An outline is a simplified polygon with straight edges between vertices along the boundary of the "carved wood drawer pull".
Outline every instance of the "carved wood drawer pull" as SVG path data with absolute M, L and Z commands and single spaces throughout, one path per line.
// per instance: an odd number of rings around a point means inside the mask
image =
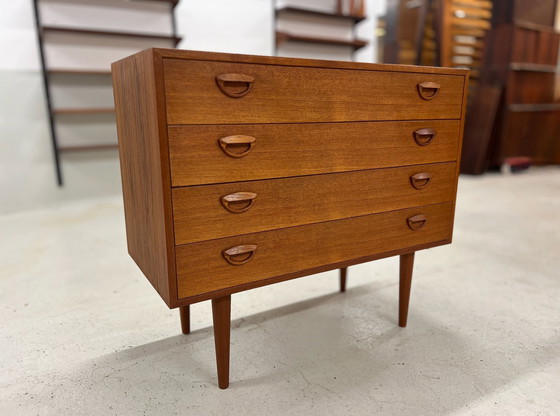
M 436 97 L 438 93 L 441 85 L 435 82 L 424 82 L 419 84 L 418 85 L 418 91 L 421 98 L 428 101 L 431 100 Z
M 234 135 L 221 138 L 218 140 L 220 146 L 226 155 L 235 158 L 240 158 L 245 156 L 250 153 L 256 142 L 256 138 L 251 136 L 241 135 Z
M 223 251 L 222 253 L 227 262 L 233 265 L 237 266 L 245 264 L 251 260 L 254 256 L 255 252 L 257 248 L 257 245 L 247 244 L 233 247 Z
M 425 129 L 421 129 L 414 131 L 414 138 L 417 144 L 421 146 L 425 146 L 429 144 L 435 139 L 436 135 L 436 130 L 429 128 L 423 128 Z
M 432 173 L 419 173 L 410 177 L 410 180 L 412 185 L 415 189 L 420 190 L 426 187 L 429 183 L 432 177 Z
M 238 192 L 221 197 L 221 201 L 223 205 L 229 212 L 236 213 L 242 213 L 247 211 L 254 205 L 257 194 L 250 192 Z
M 249 93 L 252 89 L 255 78 L 251 76 L 242 74 L 229 73 L 227 74 L 223 74 L 216 76 L 216 81 L 218 86 L 222 93 L 232 98 L 239 98 L 243 97 Z
M 419 230 L 424 227 L 425 224 L 427 220 L 425 215 L 423 214 L 418 214 L 407 219 L 407 223 L 410 229 L 415 231 Z

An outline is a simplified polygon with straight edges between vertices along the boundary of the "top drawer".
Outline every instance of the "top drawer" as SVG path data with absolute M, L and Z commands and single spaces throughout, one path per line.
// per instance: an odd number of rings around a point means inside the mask
M 164 75 L 168 124 L 288 123 L 397 120 L 426 119 L 457 119 L 461 117 L 462 96 L 465 77 L 461 75 L 442 75 L 399 72 L 317 68 L 172 59 L 164 59 Z

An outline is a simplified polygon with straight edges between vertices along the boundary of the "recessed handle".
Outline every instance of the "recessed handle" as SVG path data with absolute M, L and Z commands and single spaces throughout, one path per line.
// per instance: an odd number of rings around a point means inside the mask
M 220 146 L 226 155 L 235 158 L 240 158 L 245 156 L 250 153 L 256 142 L 256 138 L 251 136 L 241 135 L 234 135 L 221 138 L 218 140 Z
M 419 174 L 411 175 L 410 180 L 412 185 L 415 189 L 420 190 L 426 187 L 429 183 L 432 177 L 432 173 L 417 173 Z
M 216 81 L 219 88 L 224 94 L 232 98 L 239 98 L 243 97 L 249 93 L 252 89 L 255 78 L 249 75 L 230 73 L 225 74 L 221 74 L 216 76 Z
M 247 211 L 254 205 L 257 194 L 252 192 L 238 192 L 221 197 L 221 201 L 223 205 L 229 212 L 236 213 L 242 213 Z
M 418 85 L 418 92 L 421 98 L 428 101 L 431 100 L 436 97 L 440 89 L 440 84 L 439 84 L 435 82 L 424 82 L 419 84 Z
M 418 214 L 407 219 L 407 223 L 410 229 L 415 231 L 419 230 L 424 227 L 425 224 L 427 220 L 425 215 L 423 214 Z
M 237 266 L 245 264 L 251 260 L 254 256 L 257 246 L 258 245 L 248 244 L 233 247 L 223 251 L 222 253 L 227 262 L 233 265 Z
M 436 135 L 436 130 L 429 128 L 423 128 L 425 129 L 421 129 L 414 131 L 414 138 L 417 144 L 421 146 L 425 146 L 429 144 L 435 139 Z

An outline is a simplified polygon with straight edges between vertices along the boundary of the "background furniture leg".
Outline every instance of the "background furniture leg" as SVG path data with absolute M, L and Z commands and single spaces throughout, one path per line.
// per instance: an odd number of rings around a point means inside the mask
M 345 292 L 346 290 L 346 283 L 347 273 L 347 269 L 346 267 L 340 269 L 340 292 Z
M 182 332 L 184 334 L 189 334 L 190 332 L 190 305 L 186 305 L 179 308 L 180 313 L 180 317 Z
M 231 309 L 231 295 L 213 299 L 212 300 L 213 321 L 214 329 L 214 334 L 216 354 L 218 381 L 218 385 L 220 389 L 224 389 L 228 388 L 229 384 L 230 345 L 230 331 Z
M 406 254 L 400 256 L 400 273 L 399 296 L 399 327 L 406 327 L 407 321 L 409 303 L 414 259 L 414 252 Z

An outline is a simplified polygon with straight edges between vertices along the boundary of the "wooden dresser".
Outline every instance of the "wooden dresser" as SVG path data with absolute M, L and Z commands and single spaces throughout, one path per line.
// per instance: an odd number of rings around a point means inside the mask
M 158 49 L 149 49 L 117 62 L 112 67 L 129 253 L 169 307 L 180 307 L 183 333 L 189 333 L 189 304 L 212 299 L 219 386 L 226 389 L 229 383 L 230 294 L 340 267 L 341 292 L 345 290 L 347 266 L 393 255 L 401 255 L 399 325 L 406 326 L 414 251 L 451 243 L 468 74 L 466 70 L 266 57 Z

